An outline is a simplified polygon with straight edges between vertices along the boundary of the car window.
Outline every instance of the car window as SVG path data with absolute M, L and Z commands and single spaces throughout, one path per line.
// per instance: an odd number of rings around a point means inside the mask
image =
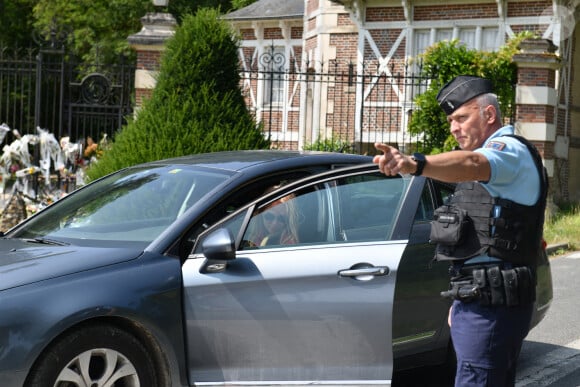
M 307 187 L 275 199 L 256 208 L 244 233 L 241 249 L 255 249 L 327 243 L 340 243 L 360 241 L 388 240 L 391 235 L 392 226 L 401 204 L 406 183 L 402 178 L 388 178 L 378 173 L 368 173 L 363 175 L 350 176 Z
M 327 225 L 322 223 L 328 220 L 323 216 L 312 216 L 313 214 L 323 213 L 328 206 L 327 200 L 318 186 L 310 187 L 281 197 L 257 207 L 251 218 L 248 226 L 244 234 L 242 248 L 263 248 L 275 246 L 286 246 L 309 243 L 319 243 L 328 239 L 326 235 L 322 236 L 323 231 L 328 229 Z M 308 228 L 307 223 L 311 223 Z
M 427 222 L 431 221 L 434 213 L 434 205 L 431 193 L 428 184 L 425 184 L 415 216 L 415 222 Z
M 449 201 L 454 192 L 454 188 L 453 184 L 444 183 L 436 181 L 432 181 L 431 184 L 425 184 L 421 196 L 417 211 L 414 219 L 415 223 L 428 222 L 432 221 L 435 208 Z
M 198 222 L 190 230 L 187 237 L 177 247 L 181 250 L 172 250 L 169 254 L 184 256 L 190 253 L 199 235 L 226 217 L 245 205 L 257 199 L 270 191 L 272 187 L 283 186 L 306 176 L 315 171 L 307 171 L 299 170 L 284 173 L 263 178 L 237 190 L 230 195 L 226 197 Z M 233 226 L 228 226 L 232 231 L 234 236 L 236 236 L 242 224 L 235 224 L 239 227 L 233 231 Z
M 433 182 L 433 185 L 437 202 L 437 206 L 448 203 L 454 193 L 455 187 L 453 184 L 444 183 L 440 182 Z
M 338 222 L 340 239 L 346 242 L 359 241 L 387 240 L 391 238 L 392 229 L 403 200 L 407 180 L 403 179 L 399 176 L 393 177 L 386 177 L 379 173 L 374 173 L 346 178 L 338 182 L 336 188 L 338 200 Z

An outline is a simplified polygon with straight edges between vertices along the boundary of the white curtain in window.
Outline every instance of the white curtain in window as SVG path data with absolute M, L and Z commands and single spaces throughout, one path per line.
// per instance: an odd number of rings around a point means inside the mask
M 436 32 L 436 41 L 444 41 L 442 40 L 451 41 L 453 38 L 453 30 L 451 29 L 438 29 Z
M 498 38 L 499 31 L 497 27 L 487 27 L 481 28 L 480 33 L 477 33 L 478 27 L 463 27 L 457 30 L 457 38 L 461 43 L 465 45 L 470 49 L 477 49 L 485 51 L 496 51 L 499 47 L 500 41 Z M 449 41 L 454 38 L 454 32 L 452 28 L 439 28 L 434 31 L 435 42 L 431 41 L 432 30 L 428 29 L 420 29 L 414 30 L 413 49 L 412 56 L 416 56 L 424 52 L 433 43 L 446 40 Z
M 412 56 L 416 57 L 418 55 L 424 52 L 431 44 L 431 37 L 430 39 L 431 34 L 430 30 L 414 30 L 414 42 Z
M 463 28 L 459 30 L 459 41 L 464 44 L 464 45 L 470 49 L 476 49 L 478 46 L 476 40 L 476 29 L 474 28 Z
M 498 43 L 499 40 L 498 37 L 499 32 L 497 27 L 493 27 L 489 28 L 482 28 L 482 35 L 481 50 L 486 51 L 495 51 L 499 48 Z

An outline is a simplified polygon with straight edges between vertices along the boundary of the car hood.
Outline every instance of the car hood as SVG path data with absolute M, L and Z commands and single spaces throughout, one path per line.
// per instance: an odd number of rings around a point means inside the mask
M 0 248 L 0 291 L 19 286 L 65 275 L 88 270 L 129 260 L 136 258 L 142 253 L 142 249 L 118 248 L 86 247 L 67 245 L 47 245 L 19 239 L 0 239 Z

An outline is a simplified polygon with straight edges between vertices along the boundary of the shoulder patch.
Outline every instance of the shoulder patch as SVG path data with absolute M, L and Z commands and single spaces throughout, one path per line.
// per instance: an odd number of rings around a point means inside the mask
M 491 148 L 496 150 L 501 151 L 505 148 L 506 144 L 502 142 L 496 141 L 490 141 L 486 146 L 486 148 Z

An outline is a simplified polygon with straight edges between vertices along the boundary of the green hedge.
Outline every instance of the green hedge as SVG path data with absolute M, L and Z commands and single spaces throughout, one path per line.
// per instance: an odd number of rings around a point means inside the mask
M 515 86 L 517 79 L 517 67 L 512 61 L 512 57 L 518 50 L 518 45 L 523 39 L 533 37 L 532 33 L 526 32 L 518 35 L 509 41 L 496 52 L 488 52 L 469 49 L 457 40 L 439 42 L 427 49 L 425 53 L 419 56 L 416 61 L 422 63 L 421 75 L 432 79 L 427 91 L 416 97 L 414 102 L 417 108 L 413 113 L 409 125 L 409 131 L 414 134 L 424 134 L 424 142 L 418 145 L 418 151 L 434 154 L 453 149 L 458 144 L 450 134 L 446 116 L 437 103 L 436 96 L 441 87 L 458 75 L 470 75 L 488 78 L 493 82 L 495 91 L 498 96 L 502 117 L 506 123 L 514 116 Z

